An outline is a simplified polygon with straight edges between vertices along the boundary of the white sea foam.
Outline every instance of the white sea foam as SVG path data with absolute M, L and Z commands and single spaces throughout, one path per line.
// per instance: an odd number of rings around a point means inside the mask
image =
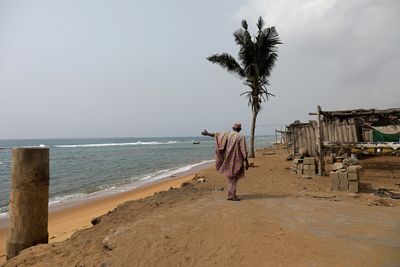
M 8 218 L 9 216 L 9 212 L 7 211 L 0 213 L 0 221 Z M 1 226 L 1 221 L 0 224 Z
M 209 163 L 215 161 L 213 160 L 208 160 L 206 161 L 202 161 L 202 162 L 190 165 L 183 166 L 183 167 L 167 169 L 158 171 L 150 175 L 141 178 L 141 180 L 145 180 L 149 179 L 156 180 L 168 177 L 172 175 L 188 171 L 194 167 Z
M 199 166 L 209 164 L 215 160 L 206 160 L 201 162 L 180 167 L 166 169 L 160 170 L 150 174 L 139 177 L 130 177 L 130 182 L 123 184 L 105 186 L 101 186 L 99 191 L 94 192 L 86 194 L 82 193 L 70 194 L 63 196 L 59 196 L 53 197 L 49 199 L 49 204 L 50 208 L 69 203 L 77 202 L 88 199 L 93 199 L 104 196 L 128 191 L 152 182 L 170 177 L 175 175 L 181 173 L 188 171 L 194 168 Z M 4 207 L 0 209 L 0 221 L 9 217 L 8 207 Z
M 147 145 L 158 145 L 175 144 L 179 142 L 177 141 L 157 142 L 147 142 L 137 141 L 139 142 L 123 143 L 111 143 L 91 144 L 85 144 L 65 145 L 55 145 L 55 147 L 64 148 L 68 148 L 87 147 L 99 147 L 118 146 L 128 146 Z
M 49 204 L 51 206 L 57 204 L 64 203 L 68 201 L 68 200 L 81 198 L 85 196 L 85 194 L 79 193 L 75 194 L 70 194 L 63 196 L 59 196 L 51 198 L 50 197 Z
M 54 198 L 50 199 L 49 204 L 50 207 L 64 204 L 69 203 L 78 202 L 84 200 L 91 199 L 95 199 L 101 197 L 115 194 L 125 192 L 136 188 L 152 182 L 170 177 L 180 173 L 188 171 L 198 166 L 209 164 L 215 160 L 207 160 L 201 162 L 180 167 L 160 170 L 150 174 L 139 177 L 136 176 L 129 179 L 124 184 L 103 185 L 99 187 L 99 191 L 97 191 L 85 194 L 73 194 Z
M 82 193 L 78 194 L 69 194 L 69 195 L 53 197 L 49 199 L 49 205 L 50 207 L 58 204 L 63 204 L 69 201 L 74 200 L 78 200 L 85 196 L 85 194 L 80 194 Z M 8 207 L 3 207 L 1 208 L 0 209 L 0 220 L 5 219 L 9 217 L 9 214 Z
M 40 145 L 25 146 L 20 146 L 23 148 L 47 148 L 48 146 L 44 144 L 38 144 Z
M 4 222 L 1 222 L 5 220 L 9 217 L 9 215 L 8 206 L 4 206 L 6 207 L 1 207 L 0 210 L 0 225 L 1 227 Z

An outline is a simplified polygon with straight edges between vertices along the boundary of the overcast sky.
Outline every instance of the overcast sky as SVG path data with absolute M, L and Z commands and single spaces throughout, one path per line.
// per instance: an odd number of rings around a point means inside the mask
M 400 107 L 400 15 L 400 0 L 366 0 L 327 1 L 308 0 L 278 1 L 272 0 L 232 1 L 118 1 L 86 0 L 32 1 L 0 0 L 0 138 L 64 138 L 87 137 L 196 136 L 204 127 L 210 131 L 230 129 L 233 122 L 242 121 L 245 133 L 249 132 L 251 112 L 244 97 L 238 95 L 247 89 L 239 79 L 205 59 L 212 54 L 226 52 L 236 56 L 238 49 L 231 34 L 239 28 L 241 19 L 248 20 L 253 34 L 257 17 L 263 16 L 268 26 L 275 25 L 284 44 L 279 47 L 277 63 L 270 79 L 270 90 L 277 96 L 266 103 L 258 118 L 257 134 L 267 134 L 298 119 L 304 120 L 313 119 L 307 115 L 319 105 L 326 110 L 362 108 L 381 108 Z

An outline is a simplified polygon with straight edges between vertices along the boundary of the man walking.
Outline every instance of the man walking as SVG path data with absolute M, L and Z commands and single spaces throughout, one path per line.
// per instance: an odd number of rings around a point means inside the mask
M 228 188 L 228 200 L 235 201 L 241 201 L 236 195 L 236 188 L 238 180 L 245 176 L 245 169 L 247 170 L 249 166 L 247 155 L 247 151 L 245 137 L 240 133 L 241 129 L 241 123 L 235 123 L 232 131 L 221 133 L 219 132 L 211 133 L 206 130 L 200 133 L 204 136 L 214 137 L 216 146 L 215 155 L 216 153 L 216 169 L 223 174 L 229 179 Z

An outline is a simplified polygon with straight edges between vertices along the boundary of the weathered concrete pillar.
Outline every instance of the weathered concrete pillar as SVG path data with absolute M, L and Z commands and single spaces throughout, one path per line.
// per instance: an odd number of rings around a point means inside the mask
M 17 255 L 21 250 L 39 243 L 48 243 L 48 206 L 49 184 L 49 148 L 13 148 L 12 153 L 11 182 L 10 205 L 10 218 L 8 235 L 6 245 L 6 256 L 7 260 Z

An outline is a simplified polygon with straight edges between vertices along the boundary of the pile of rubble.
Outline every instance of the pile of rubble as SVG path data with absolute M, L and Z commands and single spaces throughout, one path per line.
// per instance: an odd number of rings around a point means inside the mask
M 315 176 L 317 171 L 316 160 L 314 157 L 306 157 L 302 159 L 298 158 L 293 160 L 293 163 L 291 167 L 291 173 L 299 174 L 304 176 L 307 177 L 313 177 Z

